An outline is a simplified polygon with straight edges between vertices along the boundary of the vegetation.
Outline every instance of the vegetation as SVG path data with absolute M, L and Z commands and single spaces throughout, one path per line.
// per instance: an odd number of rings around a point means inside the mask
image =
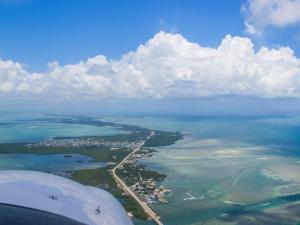
M 111 170 L 113 166 L 110 165 L 103 168 L 91 169 L 86 169 L 72 172 L 72 179 L 78 182 L 86 185 L 104 188 L 108 190 L 110 192 L 115 196 L 119 197 L 123 194 L 122 193 L 121 189 L 117 188 L 117 185 L 114 179 L 111 174 Z
M 147 147 L 167 146 L 170 145 L 174 144 L 176 141 L 183 138 L 182 134 L 178 132 L 173 132 L 159 131 L 155 131 L 155 135 L 153 136 L 148 140 L 146 142 L 144 146 Z
M 114 150 L 108 146 L 94 147 L 66 147 L 42 146 L 31 146 L 26 143 L 13 143 L 11 144 L 0 144 L 0 154 L 16 153 L 23 154 L 65 154 L 65 157 L 69 157 L 72 154 L 81 154 L 92 158 L 96 161 L 101 161 L 119 163 L 132 151 L 125 147 L 120 147 Z M 131 212 L 134 216 L 140 219 L 148 219 L 147 215 L 137 202 L 132 197 L 125 194 L 123 192 L 118 186 L 113 177 L 111 171 L 114 166 L 110 164 L 103 168 L 91 169 L 86 169 L 78 171 L 71 171 L 71 179 L 83 184 L 98 187 L 104 188 L 118 198 L 127 211 Z M 103 122 L 87 117 L 51 117 L 43 120 L 52 123 L 81 124 L 99 126 L 112 126 L 124 131 L 124 133 L 108 136 L 97 136 L 91 138 L 100 138 L 105 141 L 112 142 L 134 142 L 145 139 L 151 132 L 151 130 L 137 126 L 118 124 L 110 122 Z M 157 181 L 162 181 L 166 176 L 157 172 L 146 170 L 144 165 L 136 164 L 125 164 L 123 170 L 118 170 L 117 173 L 123 178 L 127 177 L 124 181 L 130 185 L 141 177 L 144 179 L 148 179 L 152 178 Z M 158 131 L 155 131 L 155 135 L 145 142 L 145 147 L 166 146 L 174 143 L 183 136 L 179 133 Z M 141 151 L 154 152 L 157 150 L 145 148 Z M 56 137 L 55 139 L 70 139 L 70 137 Z M 88 138 L 86 137 L 71 137 L 73 139 Z
M 121 148 L 112 151 L 109 147 L 104 147 L 106 146 L 100 147 L 89 148 L 83 147 L 78 148 L 58 147 L 34 147 L 30 148 L 23 144 L 0 144 L 0 153 L 3 154 L 13 153 L 26 154 L 81 154 L 92 158 L 96 161 L 116 162 L 116 163 L 122 160 L 130 151 L 126 148 Z
M 151 178 L 156 181 L 161 181 L 165 179 L 166 177 L 166 175 L 159 173 L 155 171 L 147 170 L 145 169 L 145 165 L 137 164 L 124 164 L 123 169 L 118 169 L 117 172 L 118 176 L 120 176 L 126 183 L 126 184 L 130 186 L 136 183 L 140 180 L 140 176 L 143 180 L 147 179 L 149 179 Z
M 137 202 L 131 196 L 125 195 L 124 195 L 122 189 L 118 188 L 117 184 L 111 174 L 111 170 L 113 166 L 107 166 L 107 167 L 95 169 L 88 169 L 84 170 L 76 171 L 72 173 L 72 179 L 80 183 L 87 185 L 99 187 L 104 188 L 118 198 L 123 205 L 126 210 L 130 212 L 136 217 L 144 220 L 148 218 L 147 215 Z

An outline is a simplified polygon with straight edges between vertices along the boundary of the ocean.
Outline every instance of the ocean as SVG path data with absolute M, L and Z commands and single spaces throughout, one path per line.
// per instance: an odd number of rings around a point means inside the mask
M 291 194 L 300 193 L 300 185 L 296 186 L 300 181 L 300 163 L 300 117 L 294 117 L 168 117 L 140 117 L 136 118 L 115 118 L 117 122 L 135 124 L 155 129 L 184 132 L 185 137 L 172 146 L 155 148 L 159 151 L 150 159 L 142 162 L 149 168 L 168 175 L 162 184 L 171 190 L 167 204 L 155 204 L 151 206 L 161 215 L 161 219 L 164 224 L 177 225 L 210 224 L 248 224 L 243 216 L 240 211 L 250 211 L 247 216 L 252 218 L 254 224 L 260 222 L 255 213 L 260 212 L 267 218 L 272 217 L 274 212 L 268 212 L 269 208 L 283 206 L 289 203 L 287 199 L 282 199 L 277 192 L 283 190 L 283 186 L 294 185 L 295 189 Z M 280 218 L 276 221 L 280 224 L 287 224 L 291 222 Z M 137 220 L 136 224 L 145 224 Z M 276 224 L 274 220 L 271 224 Z
M 184 134 L 184 138 L 171 146 L 155 148 L 159 151 L 150 159 L 141 161 L 149 168 L 164 173 L 167 177 L 161 184 L 171 190 L 168 196 L 168 203 L 150 205 L 161 217 L 162 222 L 167 225 L 220 224 L 248 224 L 242 222 L 249 218 L 257 224 L 261 218 L 270 219 L 274 213 L 278 216 L 278 210 L 285 214 L 285 207 L 294 200 L 284 198 L 285 196 L 300 193 L 300 176 L 300 131 L 300 117 L 166 117 L 146 117 L 134 116 L 128 117 L 98 116 L 105 121 L 138 125 L 149 128 L 170 131 L 179 131 Z M 97 127 L 90 125 L 50 124 L 46 122 L 30 122 L 19 116 L 2 115 L 0 121 L 0 142 L 27 142 L 44 140 L 56 136 L 106 135 L 121 132 L 111 127 Z M 15 169 L 34 169 L 29 163 L 33 161 L 39 162 L 47 168 L 41 169 L 47 171 L 52 168 L 66 169 L 59 165 L 60 159 L 68 169 L 74 166 L 74 161 L 66 162 L 64 156 L 27 156 L 15 154 L 0 157 L 0 169 L 12 169 L 12 165 L 16 165 Z M 149 221 L 141 221 L 135 220 L 135 224 L 153 224 Z M 291 221 L 282 221 L 278 218 L 278 224 L 284 224 Z

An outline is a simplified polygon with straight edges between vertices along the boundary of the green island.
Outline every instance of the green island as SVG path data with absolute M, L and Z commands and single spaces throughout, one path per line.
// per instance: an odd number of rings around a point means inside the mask
M 163 186 L 158 187 L 156 183 L 164 180 L 166 176 L 155 171 L 148 170 L 145 165 L 141 164 L 140 159 L 145 159 L 151 157 L 156 151 L 152 147 L 171 145 L 183 137 L 182 133 L 153 130 L 133 125 L 118 124 L 110 122 L 104 122 L 88 117 L 61 117 L 63 118 L 50 117 L 46 122 L 73 124 L 87 124 L 97 126 L 112 126 L 122 131 L 122 133 L 106 136 L 63 137 L 56 137 L 50 140 L 37 143 L 20 143 L 0 144 L 0 154 L 11 154 L 15 153 L 22 154 L 65 154 L 65 157 L 72 157 L 72 154 L 79 154 L 87 156 L 98 162 L 109 162 L 105 167 L 90 169 L 85 169 L 74 171 L 65 171 L 71 179 L 83 184 L 103 188 L 115 196 L 123 205 L 127 212 L 140 219 L 144 220 L 148 219 L 148 215 L 135 199 L 123 191 L 117 184 L 112 174 L 112 169 L 133 151 L 135 146 L 142 141 L 144 144 L 141 149 L 131 156 L 122 167 L 117 169 L 117 174 L 136 194 L 139 198 L 147 203 L 167 202 L 164 195 L 168 190 Z M 147 138 L 151 133 L 155 134 L 148 139 Z M 151 197 L 145 197 L 146 195 Z

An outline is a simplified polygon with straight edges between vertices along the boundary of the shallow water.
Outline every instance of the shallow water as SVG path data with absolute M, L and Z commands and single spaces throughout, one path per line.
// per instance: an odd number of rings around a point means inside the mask
M 162 184 L 172 190 L 168 197 L 169 203 L 165 204 L 156 204 L 152 206 L 161 216 L 162 221 L 166 224 L 183 225 L 189 225 L 213 221 L 225 214 L 232 214 L 237 217 L 240 211 L 235 211 L 237 205 L 242 211 L 252 207 L 258 210 L 262 210 L 271 206 L 280 205 L 285 201 L 274 196 L 274 188 L 289 183 L 281 179 L 289 179 L 297 183 L 300 171 L 300 147 L 300 117 L 240 117 L 236 118 L 212 117 L 189 118 L 185 117 L 101 117 L 101 119 L 115 122 L 140 125 L 148 128 L 173 131 L 180 131 L 186 134 L 185 138 L 172 146 L 157 148 L 159 150 L 151 159 L 143 161 L 148 167 L 164 173 L 168 176 Z M 109 134 L 120 131 L 110 128 L 81 125 L 57 124 L 51 123 L 30 122 L 15 124 L 0 124 L 0 133 L 3 126 L 1 141 L 34 141 L 55 136 L 71 136 Z M 62 155 L 55 156 L 17 155 L 0 156 L 0 168 L 25 168 L 44 171 L 61 171 L 73 169 L 83 165 L 77 162 L 77 157 L 83 157 L 77 154 L 70 158 L 66 158 Z M 138 224 L 150 224 L 152 222 L 134 221 Z M 3 115 L 0 123 L 8 120 Z M 266 175 L 270 171 L 275 171 L 273 175 Z M 85 158 L 86 166 L 91 166 Z M 28 129 L 35 130 L 29 133 Z M 277 180 L 275 176 L 282 177 Z M 18 131 L 24 129 L 24 133 Z M 289 171 L 284 173 L 279 171 Z
M 152 206 L 161 216 L 161 220 L 166 224 L 179 225 L 205 223 L 230 213 L 235 216 L 234 209 L 238 206 L 233 203 L 242 204 L 241 209 L 249 209 L 255 205 L 254 209 L 259 210 L 285 202 L 274 197 L 272 192 L 274 187 L 280 186 L 285 181 L 278 181 L 264 175 L 262 171 L 277 168 L 282 168 L 292 164 L 289 170 L 296 174 L 300 174 L 300 165 L 296 165 L 299 159 L 300 133 L 300 119 L 293 117 L 268 117 L 232 118 L 208 117 L 202 118 L 158 117 L 153 118 L 149 117 L 116 118 L 119 122 L 139 125 L 155 129 L 178 131 L 188 134 L 184 139 L 171 146 L 158 148 L 158 152 L 149 160 L 142 161 L 150 168 L 159 171 L 168 176 L 162 184 L 172 190 L 168 198 L 169 204 L 156 204 Z M 136 224 L 144 224 L 139 220 Z
M 0 170 L 34 170 L 44 172 L 61 172 L 79 170 L 84 169 L 95 168 L 99 168 L 108 164 L 105 162 L 93 162 L 92 158 L 78 154 L 69 154 L 67 155 L 61 154 L 45 155 L 31 154 L 0 154 Z
M 49 116 L 38 114 L 6 114 L 2 113 L 0 116 L 0 143 L 18 143 L 22 142 L 29 143 L 47 140 L 50 138 L 61 136 L 68 137 L 95 135 L 109 135 L 123 132 L 113 127 L 99 126 L 76 124 L 55 123 L 51 120 L 47 121 L 47 117 L 51 119 L 54 116 Z M 46 155 L 32 154 L 0 154 L 0 170 L 33 170 L 52 173 L 58 173 L 68 171 L 72 171 L 84 169 L 97 168 L 107 165 L 107 162 L 94 162 L 92 158 L 78 154 L 68 154 L 68 156 L 61 154 Z
M 81 124 L 74 124 L 56 123 L 50 120 L 46 121 L 49 116 L 41 115 L 24 115 L 14 114 L 10 116 L 6 114 L 0 114 L 0 143 L 8 143 L 25 142 L 25 143 L 42 141 L 50 138 L 59 137 L 78 137 L 83 136 L 104 135 L 108 135 L 117 134 L 122 132 L 114 127 L 108 126 L 97 126 Z

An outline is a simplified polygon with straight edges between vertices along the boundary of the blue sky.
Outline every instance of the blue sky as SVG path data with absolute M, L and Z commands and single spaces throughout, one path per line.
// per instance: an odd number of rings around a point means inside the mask
M 0 25 L 1 29 L 0 42 L 0 59 L 11 59 L 25 64 L 27 69 L 31 71 L 44 71 L 49 61 L 58 60 L 62 65 L 74 63 L 101 54 L 113 59 L 118 59 L 123 54 L 136 49 L 138 45 L 142 44 L 152 37 L 161 30 L 181 34 L 190 41 L 205 46 L 215 47 L 219 45 L 223 37 L 227 34 L 242 36 L 247 36 L 244 30 L 244 19 L 241 13 L 241 7 L 244 2 L 243 0 L 228 0 L 224 1 L 214 0 L 163 0 L 133 0 L 129 1 L 123 0 L 76 0 L 72 1 L 66 0 L 0 0 Z M 298 54 L 300 46 L 297 37 L 297 26 L 287 29 L 283 29 L 279 32 L 272 32 L 263 40 L 254 40 L 258 45 L 263 44 L 269 46 L 290 45 Z
M 265 98 L 300 97 L 300 0 L 162 0 L 12 0 L 0 0 L 0 99 L 48 99 L 61 101 L 65 100 L 134 99 L 193 98 L 213 96 L 241 96 Z

